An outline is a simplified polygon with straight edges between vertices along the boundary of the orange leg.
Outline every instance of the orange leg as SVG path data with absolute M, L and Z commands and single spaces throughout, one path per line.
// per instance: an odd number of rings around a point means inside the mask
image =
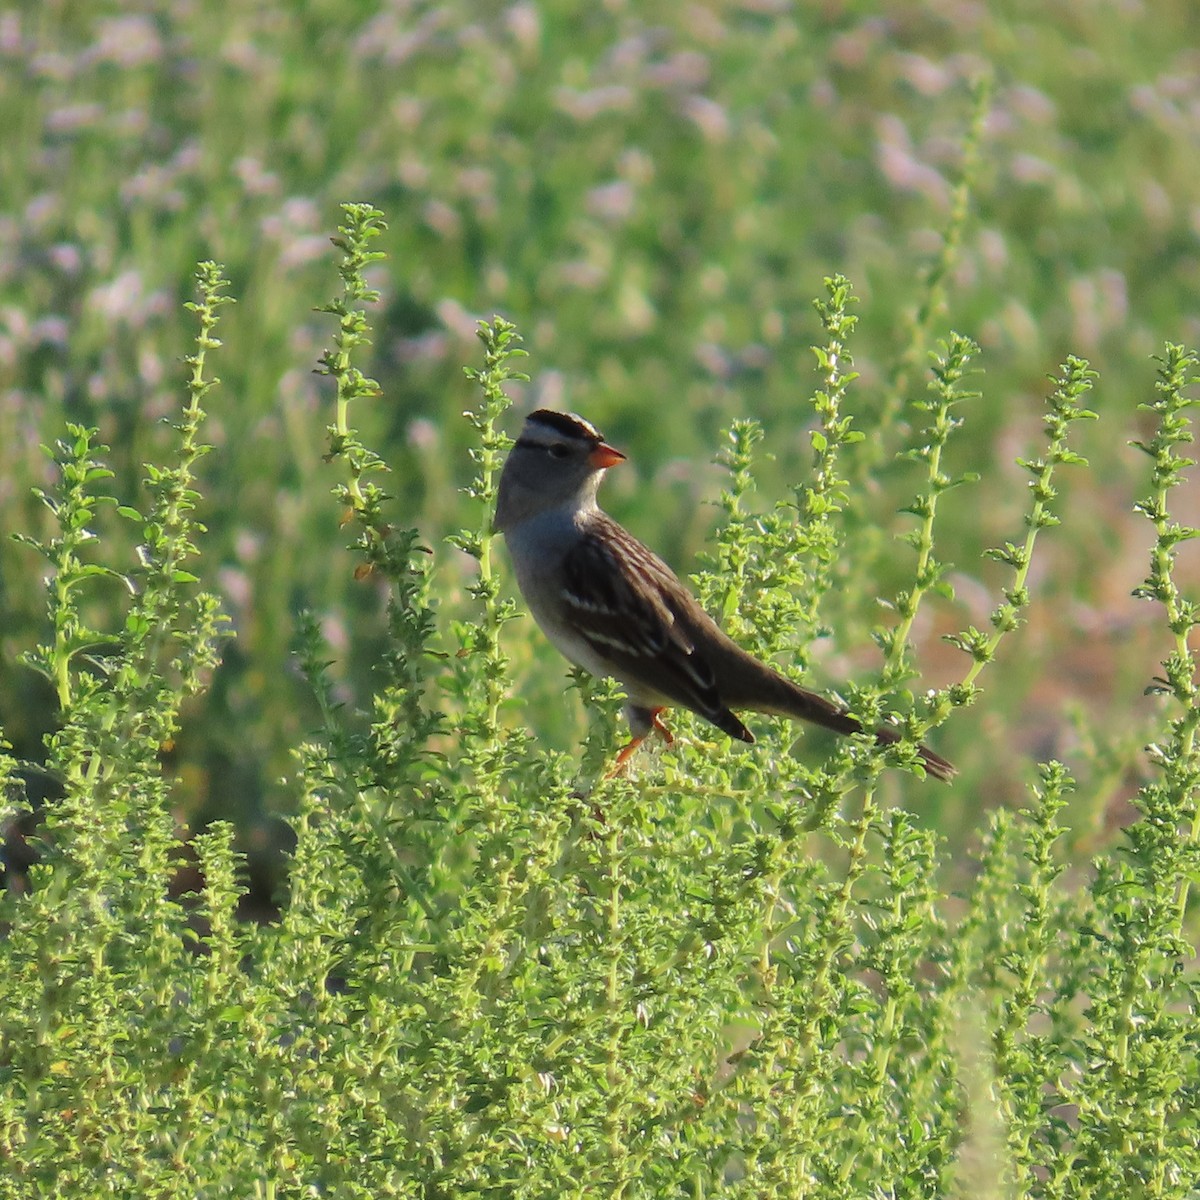
M 673 734 L 660 718 L 661 712 L 665 711 L 665 708 L 661 707 L 654 710 L 652 714 L 652 726 L 654 730 L 658 732 L 667 746 L 672 746 L 674 742 Z
M 611 778 L 623 772 L 627 765 L 630 758 L 647 737 L 648 733 L 633 738 L 619 753 L 607 777 Z M 673 735 L 665 724 L 661 721 L 660 715 L 664 708 L 660 707 L 651 711 L 651 732 L 656 731 L 663 739 L 666 745 L 671 746 L 674 742 Z

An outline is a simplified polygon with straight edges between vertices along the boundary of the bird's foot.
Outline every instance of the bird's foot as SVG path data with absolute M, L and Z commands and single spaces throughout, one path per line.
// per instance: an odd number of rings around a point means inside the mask
M 653 710 L 651 720 L 653 730 L 657 731 L 667 746 L 673 746 L 675 738 L 669 729 L 663 722 L 660 717 L 661 712 L 666 710 L 662 707 Z
M 611 779 L 624 773 L 631 757 L 645 739 L 645 735 L 633 737 L 619 753 L 616 758 L 611 769 L 607 772 L 605 777 Z
M 650 727 L 647 732 L 633 737 L 627 745 L 621 750 L 616 759 L 606 778 L 613 778 L 623 773 L 627 766 L 630 758 L 651 732 L 657 732 L 668 746 L 673 745 L 674 741 L 673 734 L 661 719 L 660 714 L 664 710 L 662 706 L 650 711 Z

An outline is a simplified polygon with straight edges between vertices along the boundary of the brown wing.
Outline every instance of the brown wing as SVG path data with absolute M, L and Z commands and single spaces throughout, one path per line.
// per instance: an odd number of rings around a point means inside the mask
M 693 711 L 734 736 L 748 741 L 751 735 L 721 700 L 713 667 L 688 632 L 699 614 L 697 603 L 666 564 L 603 513 L 569 553 L 563 563 L 563 598 L 573 611 L 575 627 L 597 653 L 613 664 L 613 675 L 629 684 L 636 680 L 670 700 Z
M 751 743 L 754 737 L 728 706 L 789 715 L 845 734 L 861 731 L 861 725 L 843 709 L 823 697 L 802 688 L 768 666 L 749 657 L 720 631 L 666 564 L 602 513 L 564 560 L 563 598 L 573 611 L 575 628 L 599 655 L 612 664 L 612 674 L 628 684 L 633 681 L 693 711 L 734 737 Z M 952 778 L 955 767 L 923 744 L 917 748 L 928 772 L 943 781 Z M 888 726 L 876 730 L 876 739 L 885 744 L 897 741 L 900 735 Z

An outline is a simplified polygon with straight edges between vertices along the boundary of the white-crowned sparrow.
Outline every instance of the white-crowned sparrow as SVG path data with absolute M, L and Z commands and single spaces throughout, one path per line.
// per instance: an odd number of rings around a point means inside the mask
M 861 725 L 835 704 L 798 686 L 736 645 L 714 622 L 666 564 L 597 507 L 596 491 L 608 468 L 625 460 L 588 422 L 577 415 L 542 409 L 529 415 L 505 463 L 499 483 L 495 528 L 505 536 L 521 593 L 539 627 L 564 657 L 594 675 L 615 677 L 627 692 L 625 711 L 633 737 L 616 761 L 619 767 L 654 728 L 671 740 L 658 715 L 669 704 L 688 708 L 734 738 L 750 743 L 756 740 L 733 710 L 742 709 L 792 716 L 845 734 L 861 731 Z M 954 767 L 928 747 L 918 747 L 927 772 L 941 780 L 952 778 Z M 884 726 L 875 732 L 880 743 L 897 742 L 897 732 Z

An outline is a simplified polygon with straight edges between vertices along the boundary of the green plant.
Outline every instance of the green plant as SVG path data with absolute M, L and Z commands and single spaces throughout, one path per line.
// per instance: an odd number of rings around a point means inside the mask
M 614 741 L 612 690 L 577 677 L 591 727 L 577 755 L 544 750 L 514 723 L 511 606 L 499 589 L 489 522 L 508 396 L 521 351 L 511 322 L 482 324 L 470 522 L 448 543 L 475 563 L 459 602 L 447 600 L 454 562 L 390 520 L 384 463 L 350 424 L 379 391 L 354 365 L 369 340 L 367 271 L 382 218 L 370 205 L 347 205 L 336 242 L 343 254 L 335 343 L 321 363 L 337 388 L 329 454 L 357 585 L 381 597 L 386 640 L 369 706 L 343 703 L 314 614 L 301 619 L 298 656 L 321 722 L 295 751 L 293 844 L 279 920 L 260 926 L 237 919 L 246 888 L 232 828 L 217 822 L 189 843 L 201 882 L 183 903 L 169 893 L 181 858 L 158 756 L 184 697 L 198 687 L 219 631 L 212 600 L 190 601 L 200 411 L 221 275 L 203 267 L 193 379 L 172 467 L 148 469 L 149 509 L 136 519 L 145 547 L 120 631 L 92 631 L 83 614 L 87 590 L 135 577 L 103 561 L 102 451 L 78 428 L 55 451 L 60 483 L 45 492 L 55 531 L 33 544 L 50 565 L 47 635 L 29 662 L 53 679 L 63 706 L 46 758 L 64 793 L 46 811 L 28 891 L 5 896 L 0 980 L 0 1196 L 135 1194 L 142 1196 L 831 1196 L 1188 1196 L 1200 1168 L 1195 974 L 1186 938 L 1197 832 L 1191 603 L 1175 581 L 1174 548 L 1192 532 L 1172 521 L 1166 498 L 1183 473 L 1193 356 L 1169 346 L 1145 448 L 1156 464 L 1145 511 L 1158 534 L 1145 593 L 1163 603 L 1175 642 L 1164 668 L 1172 714 L 1124 845 L 1072 870 L 1060 855 L 1070 776 L 1048 763 L 1024 811 L 992 817 L 968 895 L 955 903 L 944 843 L 901 805 L 908 785 L 925 797 L 912 743 L 977 695 L 978 673 L 1031 606 L 1028 577 L 1036 533 L 1055 523 L 1055 468 L 1084 463 L 1067 443 L 1094 377 L 1082 360 L 1068 360 L 1047 401 L 1044 452 L 1022 463 L 1031 480 L 1025 539 L 993 554 L 1014 575 L 986 633 L 972 628 L 954 638 L 968 660 L 959 682 L 912 697 L 912 622 L 927 600 L 952 596 L 936 552 L 938 523 L 956 496 L 943 456 L 964 410 L 970 342 L 953 336 L 935 362 L 916 452 L 912 582 L 894 601 L 875 681 L 847 689 L 864 721 L 895 709 L 905 741 L 883 750 L 866 737 L 794 748 L 769 721 L 757 746 L 733 745 L 683 717 L 675 746 L 640 757 L 634 779 L 601 776 Z M 730 428 L 723 524 L 698 590 L 742 632 L 786 653 L 794 620 L 817 632 L 854 529 L 843 506 L 843 456 L 854 452 L 847 281 L 828 283 L 810 480 L 765 515 L 751 511 L 757 425 Z M 10 794 L 23 769 L 6 753 L 0 764 Z

